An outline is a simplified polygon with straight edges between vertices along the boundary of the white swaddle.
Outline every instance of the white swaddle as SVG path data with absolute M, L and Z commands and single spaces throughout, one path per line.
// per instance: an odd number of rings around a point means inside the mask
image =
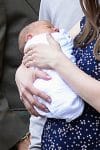
M 39 97 L 38 96 L 38 100 L 42 103 L 46 105 L 50 112 L 47 113 L 42 111 L 37 108 L 36 109 L 39 114 L 43 116 L 45 116 L 49 118 L 65 119 L 69 122 L 73 120 L 82 114 L 84 107 L 84 103 L 80 98 L 80 97 L 75 94 L 67 84 L 63 80 L 59 75 L 58 73 L 52 70 L 47 70 L 43 69 L 48 75 L 52 77 L 52 79 L 50 80 L 37 79 L 33 84 L 36 88 L 44 92 L 51 97 L 52 101 L 50 104 L 45 101 Z M 62 29 L 58 32 L 56 32 L 52 33 L 52 35 L 57 42 L 59 43 L 64 54 L 74 63 L 75 63 L 75 59 L 73 55 L 71 55 L 72 51 L 73 44 L 72 40 L 69 36 L 64 30 L 65 29 Z M 46 38 L 46 33 L 43 33 L 36 36 L 35 36 L 26 43 L 25 48 L 27 48 L 34 44 L 42 43 L 47 44 L 48 44 L 48 42 Z M 69 68 L 64 68 L 67 69 Z M 60 59 L 59 61 L 61 61 Z M 33 67 L 34 69 L 34 66 Z

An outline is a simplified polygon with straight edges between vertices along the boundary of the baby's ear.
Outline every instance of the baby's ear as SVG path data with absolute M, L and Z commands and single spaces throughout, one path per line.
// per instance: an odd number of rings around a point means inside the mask
M 30 39 L 32 38 L 32 34 L 27 34 L 26 37 L 26 42 Z

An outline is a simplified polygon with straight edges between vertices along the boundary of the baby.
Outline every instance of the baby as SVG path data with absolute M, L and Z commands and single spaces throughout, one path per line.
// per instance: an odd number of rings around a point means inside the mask
M 45 104 L 49 111 L 48 113 L 42 111 L 37 108 L 36 109 L 38 113 L 42 116 L 47 116 L 45 117 L 51 118 L 66 119 L 67 122 L 69 122 L 75 119 L 81 115 L 83 111 L 84 107 L 84 103 L 80 98 L 80 97 L 75 94 L 72 90 L 55 71 L 51 70 L 47 70 L 43 69 L 50 77 L 51 75 L 51 80 L 48 80 L 38 79 L 33 83 L 36 88 L 44 92 L 51 97 L 52 101 L 50 104 L 38 97 L 38 99 L 41 103 Z M 49 44 L 46 38 L 46 34 L 49 33 L 51 33 L 54 38 L 60 45 L 64 54 L 74 63 L 75 63 L 75 59 L 73 55 L 71 54 L 72 52 L 73 43 L 71 38 L 69 36 L 64 30 L 64 29 L 59 30 L 53 26 L 50 22 L 46 21 L 38 21 L 34 22 L 25 27 L 20 33 L 19 38 L 19 48 L 21 52 L 25 51 L 23 50 L 30 47 L 31 45 L 40 43 Z M 64 68 L 67 69 L 69 68 Z

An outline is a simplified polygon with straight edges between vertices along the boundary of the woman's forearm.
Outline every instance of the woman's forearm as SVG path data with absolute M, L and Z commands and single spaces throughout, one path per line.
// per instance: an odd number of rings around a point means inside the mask
M 98 81 L 88 75 L 82 71 L 74 64 L 62 54 L 60 54 L 52 66 L 52 68 L 60 74 L 60 75 L 69 86 L 82 98 L 88 103 L 92 106 L 98 111 L 100 112 L 100 81 Z M 61 61 L 61 62 L 59 61 L 60 59 Z

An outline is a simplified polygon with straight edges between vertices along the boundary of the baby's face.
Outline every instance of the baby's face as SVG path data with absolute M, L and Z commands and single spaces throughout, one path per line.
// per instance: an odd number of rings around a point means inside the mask
M 37 34 L 44 33 L 50 33 L 55 32 L 59 32 L 59 31 L 55 26 L 54 28 L 54 24 L 53 26 L 49 21 L 37 21 L 36 24 L 36 30 L 35 30 Z

